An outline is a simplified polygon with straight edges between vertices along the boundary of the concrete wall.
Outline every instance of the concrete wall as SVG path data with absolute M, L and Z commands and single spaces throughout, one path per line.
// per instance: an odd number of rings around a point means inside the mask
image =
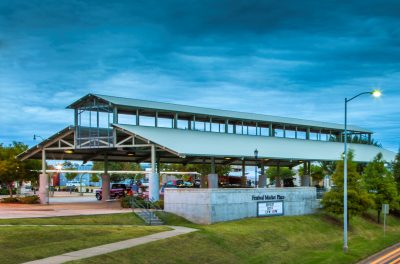
M 319 203 L 316 198 L 316 191 L 315 187 L 293 187 L 291 188 L 266 188 L 252 189 L 248 188 L 232 189 L 165 189 L 165 211 L 173 213 L 184 217 L 193 222 L 201 224 L 209 224 L 217 222 L 226 221 L 257 216 L 257 202 L 266 200 L 255 200 L 259 197 L 265 199 L 265 195 L 274 197 L 283 196 L 283 199 L 274 199 L 274 201 L 284 200 L 284 215 L 301 215 L 314 213 L 319 206 Z

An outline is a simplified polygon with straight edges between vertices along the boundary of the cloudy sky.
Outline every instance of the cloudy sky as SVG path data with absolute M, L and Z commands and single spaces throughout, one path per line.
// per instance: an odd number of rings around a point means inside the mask
M 399 1 L 341 1 L 217 1 L 150 1 L 92 1 L 0 0 L 0 142 L 7 144 L 15 140 L 33 145 L 32 135 L 36 134 L 47 137 L 72 123 L 72 111 L 64 109 L 68 104 L 88 93 L 96 93 L 201 106 L 343 123 L 344 98 L 380 87 L 385 95 L 378 100 L 362 96 L 349 105 L 349 122 L 376 131 L 374 138 L 386 148 L 397 151 L 400 141 L 400 8 Z

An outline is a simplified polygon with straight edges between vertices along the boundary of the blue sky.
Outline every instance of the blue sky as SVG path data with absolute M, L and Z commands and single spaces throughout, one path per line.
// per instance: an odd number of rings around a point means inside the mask
M 160 101 L 341 123 L 343 119 L 344 97 L 350 97 L 360 92 L 381 88 L 385 96 L 377 100 L 362 96 L 349 105 L 349 122 L 375 131 L 374 138 L 386 148 L 397 152 L 400 140 L 400 3 L 396 1 L 329 1 L 93 1 L 0 0 L 0 142 L 7 144 L 15 140 L 33 145 L 32 135 L 38 134 L 45 138 L 72 123 L 72 112 L 64 107 L 86 93 L 97 93 Z

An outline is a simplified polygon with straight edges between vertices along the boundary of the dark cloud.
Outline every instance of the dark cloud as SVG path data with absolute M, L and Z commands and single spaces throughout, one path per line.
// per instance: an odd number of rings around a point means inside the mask
M 31 134 L 32 128 L 39 129 L 31 117 L 34 111 L 43 116 L 43 108 L 37 108 L 46 98 L 61 97 L 66 100 L 45 101 L 48 112 L 63 108 L 67 99 L 73 100 L 88 92 L 98 92 L 149 99 L 169 100 L 175 102 L 193 101 L 199 105 L 260 112 L 338 122 L 342 122 L 342 98 L 368 88 L 382 86 L 392 99 L 373 113 L 359 112 L 353 121 L 378 131 L 379 141 L 386 142 L 393 149 L 396 144 L 395 134 L 400 132 L 396 124 L 399 112 L 394 101 L 400 99 L 400 93 L 398 88 L 400 59 L 400 3 L 396 1 L 202 1 L 127 1 L 71 0 L 67 1 L 34 0 L 30 1 L 0 1 L 0 81 L 1 101 L 0 114 L 7 111 L 5 105 L 18 101 L 25 105 L 25 115 L 2 116 L 4 123 L 24 123 L 28 127 L 24 130 L 17 127 L 0 133 L 0 140 L 27 139 L 21 130 Z M 58 120 L 37 120 L 50 123 L 43 131 L 54 131 L 50 124 L 59 124 Z M 236 98 L 239 91 L 246 91 L 244 98 Z M 383 114 L 382 122 L 370 122 L 372 118 L 378 119 Z M 61 119 L 64 111 L 56 113 Z M 29 98 L 22 94 L 32 94 Z

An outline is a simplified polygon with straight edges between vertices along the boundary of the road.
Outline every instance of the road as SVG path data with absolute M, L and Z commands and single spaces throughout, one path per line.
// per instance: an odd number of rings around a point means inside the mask
M 393 264 L 398 263 L 400 264 L 400 243 L 397 244 L 386 249 L 374 255 L 363 261 L 359 262 L 359 264 L 367 264 L 365 263 L 372 264 Z

